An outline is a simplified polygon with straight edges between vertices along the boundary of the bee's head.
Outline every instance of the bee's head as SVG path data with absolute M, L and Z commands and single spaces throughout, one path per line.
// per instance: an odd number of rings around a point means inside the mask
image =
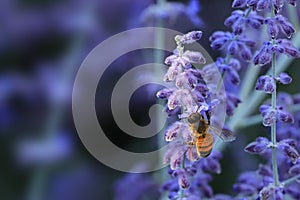
M 201 118 L 202 120 L 202 117 L 199 113 L 195 112 L 191 114 L 190 114 L 188 118 L 187 117 L 187 121 L 191 124 L 192 124 L 196 123 L 200 121 Z

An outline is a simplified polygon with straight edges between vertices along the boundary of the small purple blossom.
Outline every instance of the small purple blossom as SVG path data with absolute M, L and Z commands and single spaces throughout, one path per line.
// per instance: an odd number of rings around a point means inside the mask
M 261 154 L 264 153 L 265 150 L 269 148 L 270 142 L 267 138 L 262 137 L 258 137 L 255 142 L 253 142 L 247 145 L 244 150 L 249 153 L 257 154 Z
M 228 32 L 216 31 L 218 32 L 213 33 L 211 37 L 209 38 L 210 40 L 212 49 L 216 50 L 220 50 L 226 47 L 227 45 L 228 50 L 231 55 L 237 55 L 245 61 L 250 61 L 252 54 L 250 48 L 255 46 L 255 42 L 243 36 L 237 36 L 232 33 Z
M 231 16 L 226 19 L 224 23 L 226 25 L 224 26 L 230 27 L 233 29 L 233 33 L 236 35 L 239 35 L 243 33 L 246 27 L 247 26 L 248 26 L 254 29 L 259 29 L 263 23 L 264 19 L 254 11 L 248 13 L 248 11 L 236 10 L 232 12 Z
M 254 59 L 254 64 L 257 65 L 265 65 L 271 62 L 272 57 L 272 53 L 275 53 L 276 55 L 283 54 L 287 55 L 287 56 L 295 58 L 300 57 L 300 51 L 293 46 L 289 40 L 283 39 L 276 39 L 276 40 L 265 42 L 261 49 L 255 54 Z
M 292 82 L 292 78 L 286 73 L 283 72 L 281 73 L 275 78 L 277 82 L 278 81 L 280 83 L 285 84 L 283 85 L 290 84 Z
M 279 106 L 274 109 L 270 106 L 266 105 L 262 105 L 261 107 L 260 105 L 260 111 L 263 117 L 263 125 L 266 126 L 270 126 L 277 121 L 280 121 L 286 123 L 293 123 L 294 121 L 294 119 L 292 115 L 281 106 Z
M 294 140 L 288 139 L 284 140 L 281 140 L 278 144 L 278 149 L 282 150 L 285 155 L 295 164 L 299 158 L 299 154 L 297 150 L 295 149 L 295 145 L 296 145 Z
M 237 71 L 240 70 L 240 62 L 236 59 L 232 58 L 228 61 L 225 60 L 227 59 L 222 58 L 218 58 L 215 63 L 216 65 L 222 73 L 225 73 L 226 71 L 226 74 L 231 82 L 231 83 L 235 85 L 239 85 L 240 81 L 240 79 L 239 75 Z
M 175 38 L 176 41 L 181 43 L 182 44 L 190 44 L 197 41 L 201 39 L 202 35 L 202 31 L 191 31 L 186 34 L 181 36 L 182 35 L 177 35 Z
M 263 75 L 262 77 L 261 75 L 257 81 L 255 90 L 256 89 L 257 90 L 261 90 L 265 92 L 266 93 L 273 93 L 276 89 L 276 83 L 273 77 L 267 75 Z
M 295 30 L 292 25 L 288 20 L 288 19 L 283 16 L 279 14 L 272 18 L 271 17 L 267 18 L 266 18 L 264 23 L 266 24 L 268 29 L 268 33 L 271 38 L 277 38 L 280 31 L 285 34 L 287 38 L 291 38 L 291 37 L 295 32 Z

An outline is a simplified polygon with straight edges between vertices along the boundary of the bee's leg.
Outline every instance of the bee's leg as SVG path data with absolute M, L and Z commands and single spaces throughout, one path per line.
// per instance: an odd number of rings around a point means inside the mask
M 211 116 L 209 111 L 205 111 L 207 118 L 207 119 L 209 125 L 210 123 Z

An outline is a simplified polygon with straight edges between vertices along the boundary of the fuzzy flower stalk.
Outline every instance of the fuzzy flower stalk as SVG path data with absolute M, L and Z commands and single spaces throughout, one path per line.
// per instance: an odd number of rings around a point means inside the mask
M 173 83 L 173 87 L 159 90 L 156 97 L 168 100 L 165 109 L 169 116 L 173 115 L 180 119 L 168 127 L 165 133 L 165 140 L 168 144 L 169 148 L 164 157 L 164 161 L 170 164 L 170 168 L 169 173 L 172 178 L 163 185 L 162 190 L 169 192 L 169 199 L 198 199 L 201 197 L 213 198 L 213 191 L 209 184 L 213 177 L 207 172 L 216 173 L 221 173 L 221 169 L 219 161 L 222 157 L 221 153 L 212 150 L 206 147 L 212 146 L 213 139 L 211 135 L 195 136 L 195 130 L 191 125 L 193 120 L 199 122 L 199 117 L 203 118 L 201 123 L 197 129 L 201 128 L 206 128 L 205 120 L 210 121 L 212 111 L 223 98 L 218 99 L 215 93 L 209 90 L 205 80 L 211 79 L 212 77 L 216 78 L 209 69 L 211 66 L 207 65 L 201 69 L 195 68 L 192 64 L 205 64 L 206 60 L 201 52 L 195 51 L 185 50 L 185 45 L 193 43 L 200 39 L 202 35 L 202 31 L 193 31 L 183 35 L 177 35 L 175 39 L 177 46 L 172 55 L 166 58 L 165 63 L 170 67 L 164 77 L 164 81 Z M 195 137 L 203 137 L 208 146 L 203 146 L 204 149 L 198 150 L 195 145 Z M 214 85 L 216 89 L 219 82 L 214 80 Z M 226 141 L 233 141 L 235 137 L 232 137 Z
M 294 116 L 288 111 L 288 107 L 285 102 L 278 103 L 278 84 L 286 85 L 292 83 L 292 78 L 286 73 L 277 74 L 276 66 L 276 62 L 279 55 L 284 54 L 292 58 L 300 57 L 300 52 L 289 40 L 295 32 L 293 26 L 286 17 L 281 14 L 285 3 L 296 6 L 296 1 L 258 0 L 235 0 L 232 7 L 239 8 L 247 7 L 245 11 L 241 10 L 234 11 L 231 16 L 226 21 L 237 34 L 244 34 L 245 26 L 250 26 L 259 30 L 263 25 L 266 26 L 268 41 L 264 41 L 261 47 L 255 54 L 253 58 L 253 63 L 258 66 L 271 65 L 271 74 L 261 75 L 258 79 L 256 85 L 256 89 L 271 95 L 271 101 L 260 106 L 260 111 L 263 118 L 263 125 L 271 128 L 270 140 L 265 137 L 258 137 L 255 142 L 250 143 L 245 149 L 248 153 L 260 154 L 270 158 L 271 162 L 267 165 L 261 165 L 258 171 L 259 177 L 262 181 L 260 184 L 248 182 L 259 178 L 253 175 L 245 174 L 245 182 L 239 182 L 233 187 L 237 192 L 244 195 L 251 196 L 258 194 L 258 198 L 266 200 L 270 199 L 284 199 L 285 194 L 289 193 L 289 195 L 298 199 L 292 191 L 285 187 L 287 182 L 292 183 L 288 179 L 293 177 L 292 172 L 299 161 L 299 154 L 297 150 L 296 139 L 281 137 L 279 141 L 277 136 L 279 127 L 285 126 L 281 124 L 292 124 L 294 121 Z M 283 163 L 287 164 L 289 169 L 285 168 Z M 288 172 L 279 171 L 279 169 L 285 170 Z M 255 19 L 257 19 L 257 23 L 254 23 Z M 254 19 L 251 15 L 255 16 Z

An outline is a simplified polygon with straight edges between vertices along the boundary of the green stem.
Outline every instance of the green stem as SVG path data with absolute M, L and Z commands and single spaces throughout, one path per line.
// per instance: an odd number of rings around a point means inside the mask
M 285 186 L 292 183 L 298 179 L 300 178 L 300 174 L 297 175 L 292 177 L 286 180 L 281 183 L 284 187 Z
M 272 149 L 272 166 L 274 182 L 275 186 L 279 186 L 278 165 L 277 167 L 277 150 L 276 131 L 276 122 L 272 124 L 271 129 L 271 140 L 273 148 Z M 274 52 L 272 55 L 272 75 L 275 79 L 276 75 L 276 56 Z M 275 90 L 272 94 L 272 109 L 275 110 L 276 110 L 276 105 L 277 91 L 277 87 L 276 85 Z
M 245 16 L 245 18 L 247 18 L 251 12 L 251 8 L 248 8 L 247 12 Z

